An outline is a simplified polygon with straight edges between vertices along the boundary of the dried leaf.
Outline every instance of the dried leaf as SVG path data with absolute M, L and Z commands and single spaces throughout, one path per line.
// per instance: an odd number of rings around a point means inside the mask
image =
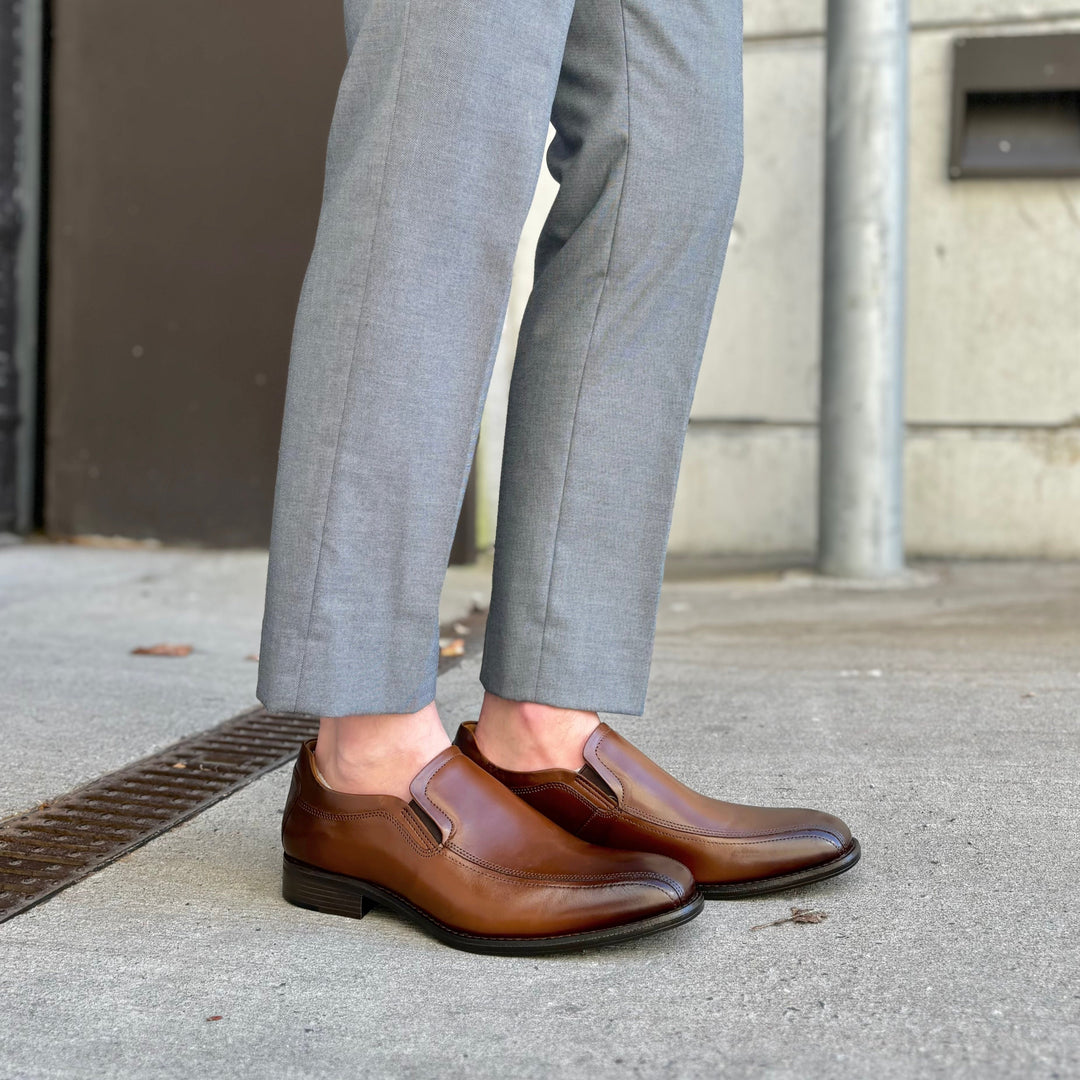
M 817 924 L 826 920 L 828 916 L 827 913 L 818 911 L 793 909 L 793 914 L 790 921 L 794 923 Z
M 207 1022 L 214 1021 L 218 1021 L 223 1019 L 223 1016 L 219 1015 L 215 1015 L 206 1018 Z
M 182 762 L 173 763 L 171 767 L 175 769 L 186 769 L 187 767 L 186 763 Z
M 815 911 L 808 908 L 790 907 L 791 916 L 772 922 L 751 927 L 751 931 L 782 925 L 788 923 L 819 924 L 828 918 L 828 914 L 823 911 Z
M 465 643 L 464 638 L 457 637 L 448 641 L 440 646 L 440 656 L 445 657 L 459 657 L 464 655 L 465 651 Z
M 193 650 L 193 646 L 189 644 L 179 644 L 159 643 L 154 645 L 133 648 L 131 651 L 133 655 L 146 655 L 176 657 L 187 657 Z

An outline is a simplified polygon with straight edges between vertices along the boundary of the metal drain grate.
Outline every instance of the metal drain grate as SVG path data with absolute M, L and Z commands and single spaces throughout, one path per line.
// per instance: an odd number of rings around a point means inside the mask
M 128 766 L 0 825 L 0 922 L 18 914 L 200 812 L 292 758 L 304 740 L 315 736 L 317 721 L 271 717 L 262 710 L 253 710 L 200 734 L 177 743 L 161 753 Z
M 158 754 L 139 761 L 0 824 L 0 922 L 13 917 L 199 813 L 296 756 L 302 742 L 316 735 L 317 720 L 272 716 L 258 708 L 177 743 Z M 467 625 L 466 656 L 480 650 L 485 613 L 476 610 L 462 621 Z M 439 673 L 459 664 L 461 656 L 441 659 Z

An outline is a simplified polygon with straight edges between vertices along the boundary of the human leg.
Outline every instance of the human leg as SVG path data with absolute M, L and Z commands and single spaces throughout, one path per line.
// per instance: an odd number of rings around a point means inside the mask
M 257 694 L 271 712 L 333 717 L 369 713 L 416 713 L 433 701 L 437 662 L 438 600 L 509 291 L 513 258 L 538 175 L 572 0 L 537 5 L 486 0 L 346 0 L 348 62 L 333 117 L 319 225 L 296 316 L 278 467 Z
M 323 208 L 296 320 L 281 444 L 257 695 L 271 711 L 321 717 L 320 738 L 301 749 L 283 819 L 283 895 L 295 904 L 359 918 L 375 903 L 392 908 L 448 943 L 477 951 L 536 953 L 623 940 L 680 924 L 698 913 L 702 904 L 686 867 L 663 856 L 599 849 L 571 836 L 507 791 L 447 741 L 434 706 L 439 594 L 509 289 L 512 259 L 536 181 L 572 0 L 552 0 L 541 7 L 520 0 L 346 0 L 349 60 L 331 130 Z
M 643 710 L 662 571 L 682 448 L 693 392 L 715 299 L 741 173 L 741 8 L 738 0 L 577 0 L 570 26 L 551 118 L 557 133 L 548 152 L 548 166 L 561 185 L 537 246 L 535 283 L 524 316 L 512 377 L 496 539 L 493 587 L 481 678 L 486 689 L 504 699 L 576 709 L 640 714 Z
M 481 677 L 487 691 L 478 723 L 461 725 L 455 744 L 478 765 L 561 826 L 589 842 L 667 854 L 690 867 L 706 896 L 761 895 L 849 870 L 859 858 L 859 845 L 839 818 L 815 810 L 745 806 L 703 796 L 682 784 L 598 719 L 598 711 L 642 714 L 667 537 L 690 403 L 713 306 L 741 173 L 741 14 L 739 1 L 669 4 L 661 0 L 579 0 L 574 12 L 552 118 L 559 133 L 548 161 L 562 185 L 538 246 L 536 284 L 525 315 L 512 383 L 495 555 L 494 588 Z M 624 68 L 596 59 L 622 53 Z

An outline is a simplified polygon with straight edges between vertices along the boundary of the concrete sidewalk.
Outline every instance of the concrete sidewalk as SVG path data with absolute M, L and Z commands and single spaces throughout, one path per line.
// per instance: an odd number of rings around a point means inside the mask
M 613 719 L 622 732 L 689 783 L 732 800 L 823 806 L 847 818 L 864 844 L 864 862 L 841 878 L 777 897 L 711 905 L 687 927 L 632 944 L 556 958 L 504 959 L 456 953 L 381 911 L 355 922 L 291 908 L 280 899 L 277 827 L 288 776 L 283 769 L 0 929 L 0 1077 L 618 1077 L 1068 1077 L 1080 1073 L 1080 954 L 1075 927 L 1080 726 L 1080 565 L 981 564 L 924 567 L 920 585 L 872 591 L 825 584 L 799 572 L 703 578 L 674 573 L 664 588 L 647 715 Z M 109 768 L 250 704 L 255 665 L 245 661 L 261 606 L 259 555 L 159 552 L 122 553 L 93 567 L 73 549 L 41 549 L 37 569 L 21 564 L 18 599 L 0 608 L 5 687 L 24 719 L 5 743 L 5 776 L 22 786 L 3 802 L 19 809 L 93 769 Z M 183 629 L 207 650 L 199 668 L 167 660 L 137 679 L 122 647 L 177 635 Z M 475 714 L 480 698 L 475 659 L 441 677 L 438 700 L 448 727 Z M 105 594 L 157 566 L 165 611 L 111 603 Z M 829 913 L 820 924 L 750 928 L 783 917 L 793 904 Z M 95 752 L 101 718 L 122 709 L 129 690 L 137 704 Z M 58 736 L 71 742 L 79 762 L 39 752 Z M 46 611 L 97 592 L 78 619 Z M 49 733 L 33 744 L 36 717 Z M 65 682 L 63 656 L 77 666 Z
M 0 548 L 0 713 L 5 719 L 5 782 L 0 787 L 0 820 L 258 705 L 254 695 L 267 563 L 266 551 L 209 551 L 142 544 L 112 546 L 29 543 Z M 490 565 L 482 562 L 472 567 L 452 567 L 448 573 L 440 614 L 444 623 L 468 611 L 474 599 L 486 605 L 490 589 Z M 183 659 L 131 655 L 132 648 L 162 643 L 191 644 L 193 652 Z

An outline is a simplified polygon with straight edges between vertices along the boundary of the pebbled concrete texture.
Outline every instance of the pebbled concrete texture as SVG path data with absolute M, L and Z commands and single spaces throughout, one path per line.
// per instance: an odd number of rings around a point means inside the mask
M 451 951 L 386 912 L 353 921 L 291 908 L 280 899 L 277 830 L 288 777 L 283 769 L 0 929 L 0 1077 L 456 1077 L 1065 1078 L 1080 1073 L 1080 954 L 1075 927 L 1080 729 L 1080 565 L 973 564 L 929 567 L 906 588 L 855 589 L 780 570 L 707 579 L 674 572 L 665 586 L 646 716 L 604 718 L 683 779 L 714 795 L 744 801 L 822 806 L 847 818 L 864 845 L 864 861 L 846 876 L 774 897 L 710 905 L 686 927 L 637 942 L 555 958 L 488 958 Z M 474 715 L 480 699 L 475 658 L 440 678 L 439 703 L 448 727 Z M 788 914 L 791 904 L 828 912 L 822 923 L 750 929 Z
M 267 559 L 265 550 L 218 551 L 102 541 L 100 546 L 28 542 L 0 546 L 0 713 L 4 718 L 4 783 L 0 785 L 0 820 L 260 704 L 255 697 L 259 645 Z M 450 568 L 439 615 L 445 622 L 466 612 L 474 601 L 486 605 L 490 590 L 490 562 Z M 131 655 L 131 649 L 163 642 L 193 645 L 192 654 L 178 658 Z
M 254 694 L 257 663 L 244 658 L 258 651 L 266 552 L 209 552 L 192 549 L 140 547 L 88 547 L 62 544 L 28 543 L 0 548 L 0 709 L 5 718 L 4 783 L 0 787 L 0 819 L 257 705 Z M 131 649 L 163 642 L 193 645 L 192 654 L 181 658 L 131 655 Z

